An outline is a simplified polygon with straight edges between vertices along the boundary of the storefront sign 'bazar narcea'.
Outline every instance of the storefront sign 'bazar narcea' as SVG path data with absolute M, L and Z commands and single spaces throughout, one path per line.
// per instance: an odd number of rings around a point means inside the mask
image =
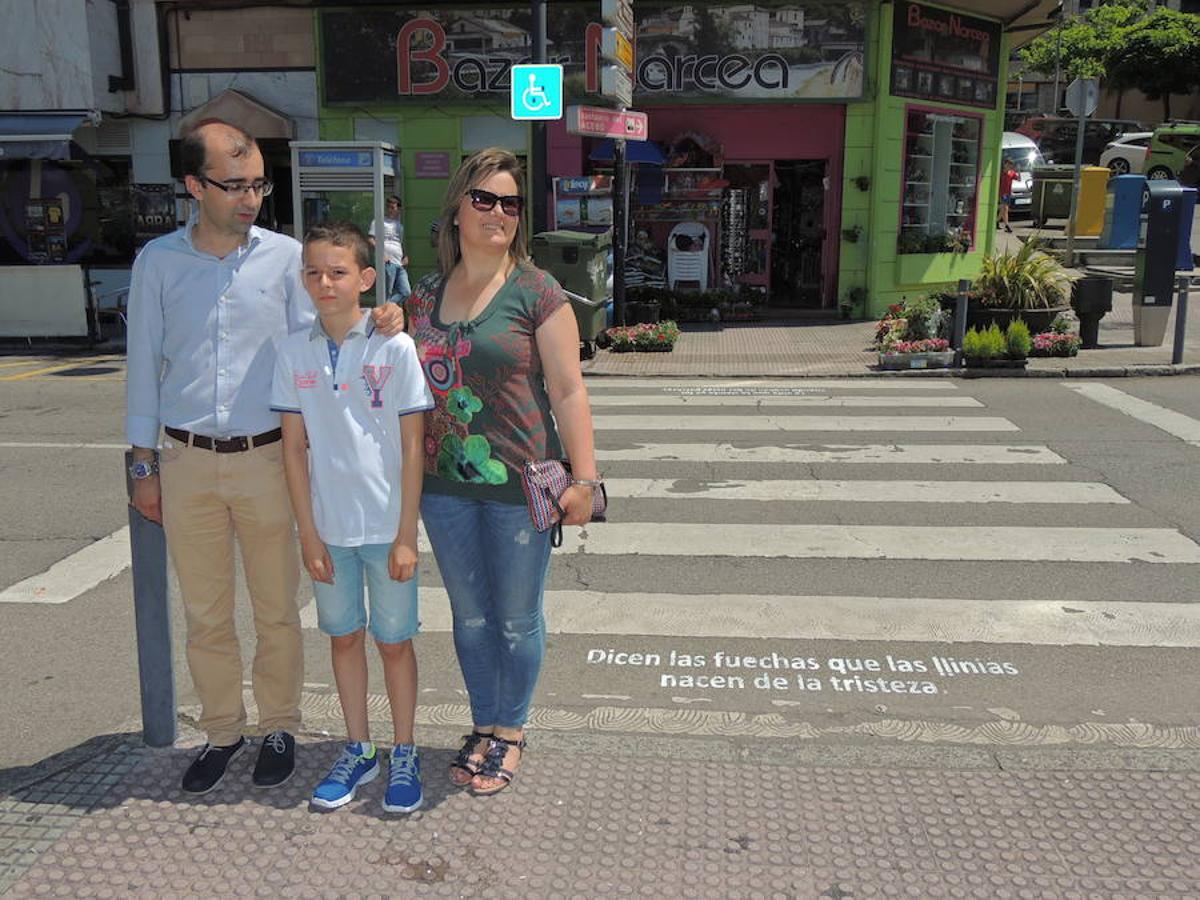
M 891 93 L 896 96 L 918 98 L 979 107 L 992 107 L 996 104 L 999 61 L 1000 23 L 968 16 L 917 2 L 897 2 L 895 6 L 893 34 L 893 61 L 891 75 Z
M 683 6 L 640 0 L 633 9 L 637 18 L 636 103 L 662 99 L 747 100 L 843 99 L 861 96 L 866 0 L 834 5 L 801 1 L 790 5 L 734 3 L 694 4 Z M 503 3 L 486 12 L 462 10 L 355 10 L 352 21 L 343 10 L 321 12 L 325 97 L 332 103 L 394 100 L 396 96 L 444 101 L 455 96 L 467 98 L 508 92 L 511 65 L 528 61 L 532 47 L 526 3 L 510 9 Z M 569 100 L 583 103 L 600 90 L 602 25 L 583 9 L 563 10 L 549 21 L 549 62 L 563 64 Z M 381 42 L 395 63 L 387 70 L 362 64 Z M 380 75 L 390 75 L 390 83 L 382 82 Z

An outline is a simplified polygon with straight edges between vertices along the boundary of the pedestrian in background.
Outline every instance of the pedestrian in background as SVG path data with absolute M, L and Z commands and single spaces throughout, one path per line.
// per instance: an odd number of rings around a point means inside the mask
M 575 481 L 560 497 L 564 525 L 581 525 L 589 521 L 597 479 L 591 414 L 579 364 L 579 333 L 573 313 L 558 282 L 528 260 L 521 164 L 510 151 L 490 147 L 465 159 L 449 184 L 438 228 L 439 271 L 421 280 L 407 303 L 410 326 L 436 405 L 427 416 L 422 517 L 451 603 L 455 648 L 470 700 L 473 729 L 450 768 L 450 781 L 482 795 L 497 793 L 513 780 L 525 745 L 524 728 L 545 651 L 543 595 L 550 557 L 550 533 L 534 530 L 520 481 L 525 461 L 568 457 Z
M 257 633 L 251 683 L 265 737 L 252 776 L 257 787 L 282 785 L 293 773 L 302 679 L 302 649 L 297 601 L 299 569 L 293 523 L 283 469 L 280 420 L 269 407 L 275 339 L 312 325 L 314 311 L 301 283 L 299 241 L 254 225 L 264 198 L 273 190 L 255 139 L 239 128 L 218 120 L 206 120 L 181 137 L 181 162 L 186 186 L 198 209 L 185 227 L 147 243 L 133 264 L 128 315 L 127 436 L 133 447 L 133 504 L 140 514 L 163 525 L 185 608 L 188 665 L 202 706 L 199 724 L 208 741 L 182 777 L 183 791 L 204 794 L 219 785 L 230 761 L 244 749 L 243 665 L 234 624 L 235 571 L 234 540 L 240 548 Z M 389 334 L 402 328 L 402 311 L 390 304 L 377 312 L 377 327 Z M 166 426 L 161 456 L 156 452 L 160 426 Z
M 388 299 L 401 304 L 411 293 L 411 286 L 407 271 L 408 259 L 403 249 L 404 235 L 404 228 L 402 220 L 403 208 L 401 198 L 393 194 L 386 199 L 385 216 L 383 220 L 382 235 L 385 257 L 385 283 Z M 380 240 L 380 231 L 377 227 L 377 222 L 373 218 L 369 231 L 372 240 Z
M 999 179 L 999 194 L 1000 198 L 998 228 L 1002 226 L 1007 233 L 1013 233 L 1009 221 L 1011 209 L 1015 203 L 1015 198 L 1013 192 L 1013 185 L 1019 174 L 1013 160 L 1009 158 L 1005 158 L 1002 163 L 1002 169 Z

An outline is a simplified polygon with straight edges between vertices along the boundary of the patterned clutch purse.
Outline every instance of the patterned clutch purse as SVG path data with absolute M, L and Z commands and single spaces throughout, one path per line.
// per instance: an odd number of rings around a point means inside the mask
M 565 460 L 527 460 L 522 471 L 522 484 L 532 523 L 538 532 L 552 531 L 551 544 L 555 547 L 561 546 L 562 536 L 561 518 L 564 512 L 558 502 L 559 497 L 572 483 L 570 464 Z M 601 481 L 594 489 L 591 521 L 605 521 L 607 499 L 604 485 Z

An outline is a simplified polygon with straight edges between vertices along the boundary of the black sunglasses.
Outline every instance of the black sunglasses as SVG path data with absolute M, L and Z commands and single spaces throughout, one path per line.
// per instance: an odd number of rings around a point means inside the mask
M 500 196 L 492 192 L 480 189 L 472 189 L 467 192 L 473 208 L 481 212 L 491 211 L 499 203 L 502 211 L 506 216 L 515 217 L 520 216 L 524 201 L 522 196 L 514 195 Z

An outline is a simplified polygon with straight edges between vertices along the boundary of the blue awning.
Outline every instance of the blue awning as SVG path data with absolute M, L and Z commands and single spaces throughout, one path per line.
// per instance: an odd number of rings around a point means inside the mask
M 70 155 L 69 146 L 72 134 L 88 117 L 85 113 L 9 113 L 0 115 L 0 159 L 68 159 Z
M 625 153 L 626 163 L 638 163 L 662 166 L 665 162 L 665 157 L 658 145 L 651 141 L 643 141 L 627 140 Z M 600 162 L 612 161 L 614 154 L 614 141 L 609 138 L 605 138 L 597 144 L 589 155 L 590 160 Z

